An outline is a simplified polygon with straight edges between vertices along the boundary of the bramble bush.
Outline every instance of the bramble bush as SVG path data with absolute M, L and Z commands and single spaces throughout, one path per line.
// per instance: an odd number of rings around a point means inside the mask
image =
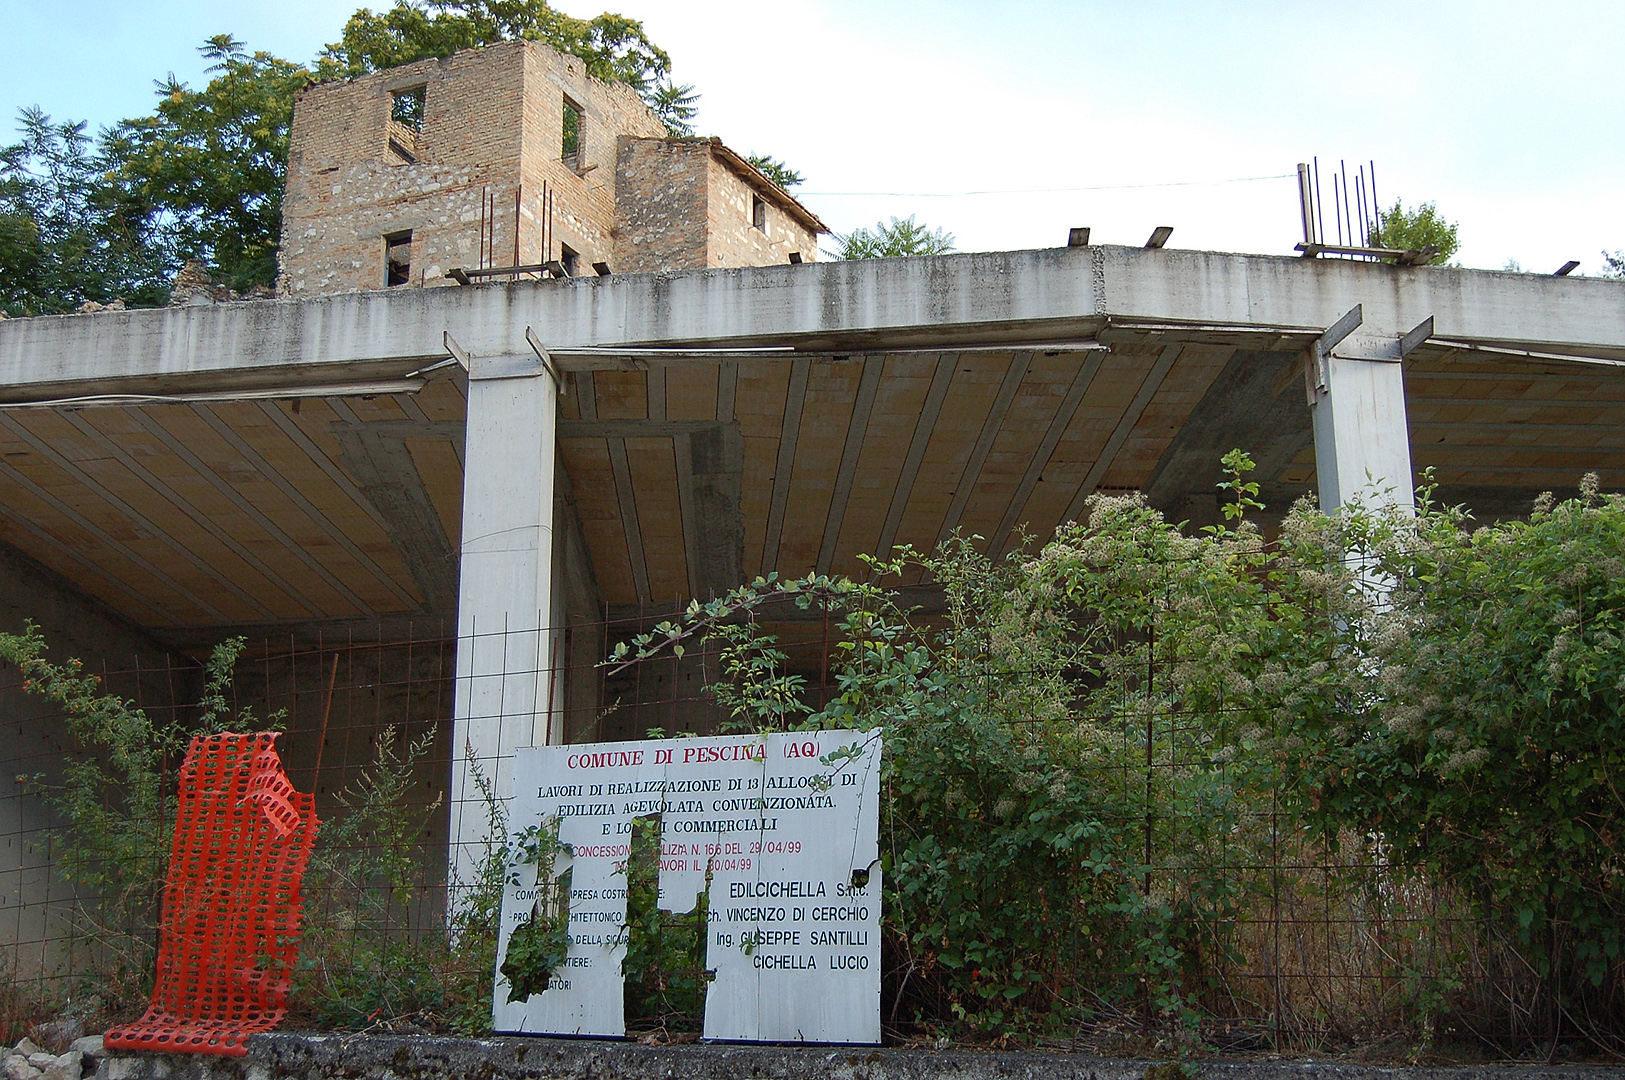
M 708 643 L 720 661 L 712 692 L 731 730 L 883 727 L 884 1016 L 894 1029 L 963 1036 L 1107 1036 L 1130 1027 L 1176 1048 L 1236 1024 L 1246 1039 L 1307 1050 L 1397 1036 L 1412 1045 L 1469 1037 L 1507 1053 L 1570 1042 L 1618 1052 L 1625 1046 L 1625 858 L 1620 854 L 1625 812 L 1625 500 L 1586 478 L 1575 500 L 1542 499 L 1528 519 L 1482 526 L 1423 491 L 1414 513 L 1349 506 L 1330 516 L 1300 502 L 1268 541 L 1250 519 L 1259 506 L 1246 455 L 1228 454 L 1226 524 L 1189 532 L 1131 495 L 1100 495 L 1042 546 L 991 560 L 966 536 L 927 554 L 904 548 L 872 561 L 868 579 L 763 577 L 616 647 L 612 666 Z M 387 737 L 325 833 L 309 892 L 329 905 L 308 913 L 299 1008 L 325 1026 L 358 1026 L 403 1015 L 469 1033 L 486 1028 L 502 883 L 517 857 L 501 802 L 483 777 L 491 838 L 476 881 L 452 883 L 448 934 L 404 918 L 409 889 L 424 887 L 410 849 L 428 810 L 405 797 L 422 743 L 398 753 Z M 102 689 L 74 663 L 50 666 L 36 630 L 0 638 L 0 653 L 61 708 L 86 755 L 48 790 L 74 841 L 67 873 L 102 901 L 75 908 L 75 926 L 129 982 L 150 977 L 151 940 L 173 813 L 172 768 L 192 729 L 258 722 L 224 707 L 235 643 L 215 652 L 204 705 L 191 721 L 159 724 Z M 646 895 L 628 964 L 628 1010 L 670 1024 L 703 1006 L 703 974 L 694 927 L 666 920 Z M 829 612 L 835 694 L 815 693 L 765 626 L 781 604 Z M 941 607 L 905 609 L 889 584 L 919 576 L 941 586 Z
M 91 982 L 112 1008 L 134 1004 L 150 990 L 156 956 L 159 902 L 168 867 L 177 807 L 175 776 L 191 736 L 241 728 L 252 731 L 263 725 L 248 708 L 231 711 L 226 700 L 232 669 L 246 642 L 238 637 L 217 645 L 205 666 L 203 698 L 188 721 L 174 713 L 158 721 L 128 701 L 102 689 L 100 676 L 87 674 L 77 658 L 58 664 L 47 658 L 47 645 L 38 627 L 30 622 L 21 635 L 0 633 L 0 661 L 21 669 L 24 690 L 52 702 L 78 746 L 86 752 L 65 759 L 60 778 L 53 781 L 42 775 L 20 778 L 25 788 L 43 797 L 67 825 L 66 835 L 52 846 L 57 868 L 76 893 L 65 909 L 69 947 L 86 952 L 99 974 Z M 275 713 L 262 723 L 278 726 L 282 716 Z
M 79 975 L 61 988 L 68 1001 L 90 996 L 97 1002 L 87 1020 L 105 1022 L 139 1013 L 153 984 L 160 910 L 178 804 L 177 775 L 191 736 L 224 731 L 279 730 L 286 716 L 280 711 L 258 719 L 251 708 L 229 703 L 233 670 L 247 643 L 238 637 L 216 646 L 204 668 L 202 698 L 193 709 L 167 711 L 160 720 L 104 687 L 78 660 L 52 663 L 40 630 L 31 623 L 21 635 L 0 634 L 0 659 L 21 669 L 24 689 L 53 703 L 81 751 L 65 760 L 60 778 L 25 777 L 25 787 L 48 801 L 64 824 L 52 841 L 56 867 L 77 892 L 65 909 L 65 941 Z M 433 734 L 418 737 L 397 753 L 394 728 L 383 730 L 374 759 L 338 797 L 343 811 L 322 822 L 304 885 L 303 939 L 290 1007 L 291 1016 L 325 1027 L 363 1027 L 377 1020 L 413 1016 L 433 1026 L 469 1033 L 488 1031 L 497 924 L 507 857 L 505 813 L 487 779 L 475 768 L 475 780 L 487 806 L 489 832 L 484 860 L 453 906 L 445 930 L 424 929 L 408 909 L 424 891 L 421 834 L 436 807 L 410 798 L 414 770 L 429 753 Z M 7 1012 L 50 1010 L 51 1002 L 24 1002 L 25 992 Z
M 869 580 L 765 577 L 619 646 L 610 662 L 625 665 L 704 638 L 720 652 L 715 697 L 737 729 L 884 726 L 885 1015 L 945 1032 L 1078 1032 L 1123 1019 L 1188 1030 L 1203 1019 L 1263 1016 L 1277 1045 L 1294 1031 L 1347 1040 L 1392 1030 L 1429 1040 L 1453 1022 L 1509 1049 L 1530 1038 L 1577 1037 L 1615 1048 L 1625 1030 L 1619 938 L 1625 919 L 1620 800 L 1624 503 L 1585 482 L 1580 500 L 1539 505 L 1531 519 L 1475 528 L 1462 510 L 1434 505 L 1426 487 L 1415 514 L 1351 506 L 1330 517 L 1300 502 L 1269 543 L 1247 518 L 1259 508 L 1246 454 L 1226 456 L 1227 524 L 1188 533 L 1133 495 L 1097 495 L 1041 549 L 991 561 L 961 536 L 930 555 L 905 549 L 872 561 Z M 781 603 L 828 609 L 836 620 L 837 696 L 818 707 L 762 620 Z M 941 612 L 904 611 L 884 585 L 909 573 L 942 586 Z M 1481 982 L 1488 977 L 1503 1000 L 1488 1006 Z

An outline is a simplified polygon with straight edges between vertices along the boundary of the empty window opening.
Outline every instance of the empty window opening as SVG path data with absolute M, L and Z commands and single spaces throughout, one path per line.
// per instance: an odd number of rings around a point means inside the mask
M 765 201 L 759 196 L 753 194 L 752 198 L 751 219 L 754 227 L 765 232 L 767 220 L 767 209 Z
M 421 130 L 424 116 L 426 85 L 416 86 L 392 92 L 391 119 L 414 130 Z
M 561 148 L 561 157 L 573 167 L 578 166 L 583 143 L 583 111 L 580 105 L 568 97 L 564 97 Z
M 579 254 L 566 244 L 561 244 L 561 255 L 560 262 L 567 277 L 576 277 L 579 264 Z
M 412 234 L 410 230 L 388 234 L 384 237 L 386 268 L 386 287 L 410 284 Z

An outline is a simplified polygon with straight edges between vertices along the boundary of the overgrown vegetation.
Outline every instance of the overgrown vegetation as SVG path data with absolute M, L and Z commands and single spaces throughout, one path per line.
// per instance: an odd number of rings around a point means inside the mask
M 868 578 L 760 579 L 616 648 L 619 665 L 705 644 L 716 656 L 714 697 L 734 731 L 883 727 L 884 1018 L 894 1033 L 935 1037 L 1082 1039 L 1101 1049 L 1186 1053 L 1196 1046 L 1304 1051 L 1377 1046 L 1389 1058 L 1471 1045 L 1479 1052 L 1552 1055 L 1625 1051 L 1625 797 L 1625 500 L 1586 478 L 1573 500 L 1542 499 L 1527 519 L 1481 526 L 1423 489 L 1415 514 L 1347 506 L 1331 517 L 1300 503 L 1268 539 L 1250 520 L 1260 508 L 1246 455 L 1227 455 L 1226 524 L 1189 532 L 1131 495 L 1099 496 L 1041 547 L 990 560 L 972 537 L 874 560 Z M 434 808 L 409 795 L 428 740 L 402 742 L 386 731 L 371 766 L 347 788 L 313 865 L 298 997 L 301 1018 L 326 1027 L 360 1027 L 386 1020 L 471 1032 L 486 1028 L 502 886 L 520 866 L 537 865 L 538 905 L 504 968 L 518 996 L 539 990 L 564 956 L 568 855 L 542 826 L 510 839 L 502 806 L 482 773 L 490 836 L 474 881 L 452 883 L 449 917 L 422 910 L 440 888 L 422 869 L 421 829 Z M 76 928 L 127 986 L 144 978 L 174 799 L 167 784 L 187 732 L 254 718 L 226 711 L 226 678 L 240 644 L 217 651 L 197 716 L 165 727 L 105 693 L 75 663 L 52 667 L 35 632 L 0 639 L 0 653 L 62 710 L 88 756 L 51 792 L 79 849 L 67 872 L 107 901 L 74 910 Z M 692 1026 L 704 1009 L 704 894 L 689 915 L 659 908 L 659 823 L 637 822 L 628 859 L 627 1018 L 666 1028 Z M 830 611 L 834 695 L 816 693 L 765 627 L 775 604 Z M 905 609 L 890 584 L 922 577 L 942 586 L 941 608 Z
M 677 912 L 660 908 L 659 867 L 662 839 L 661 815 L 657 814 L 633 819 L 630 848 L 625 867 L 627 883 L 627 949 L 622 963 L 624 1015 L 630 1029 L 651 1028 L 700 1031 L 710 976 L 706 969 L 706 930 L 709 907 L 709 873 L 704 891 L 696 895 L 693 911 Z
M 487 1030 L 502 888 L 508 866 L 505 813 L 488 780 L 475 765 L 473 777 L 489 815 L 486 848 L 473 882 L 462 883 L 448 917 L 440 907 L 443 885 L 425 866 L 427 828 L 440 803 L 413 796 L 418 771 L 431 752 L 433 732 L 403 744 L 388 726 L 377 736 L 374 760 L 337 797 L 343 810 L 322 823 L 304 885 L 303 940 L 290 1008 L 295 1019 L 325 1028 L 360 1028 L 384 1020 L 473 1034 Z M 217 646 L 204 668 L 202 698 L 194 708 L 167 710 L 161 720 L 105 689 L 80 661 L 52 662 L 37 626 L 20 635 L 0 634 L 0 660 L 22 670 L 24 690 L 47 700 L 66 723 L 77 751 L 65 759 L 60 777 L 23 777 L 27 788 L 47 800 L 64 825 L 51 839 L 52 863 L 77 892 L 59 912 L 63 969 L 77 973 L 55 987 L 59 1000 L 28 1002 L 13 982 L 5 1018 L 71 1005 L 90 1024 L 138 1015 L 152 987 L 162 895 L 178 804 L 177 777 L 188 743 L 197 734 L 281 729 L 283 713 L 258 718 L 250 707 L 230 703 L 232 673 L 246 645 L 240 637 Z
M 217 646 L 205 667 L 203 699 L 187 722 L 174 714 L 157 721 L 122 697 L 104 692 L 100 677 L 86 672 L 77 658 L 59 664 L 47 658 L 47 645 L 38 627 L 30 623 L 21 635 L 0 633 L 0 661 L 21 669 L 24 690 L 51 702 L 82 752 L 64 760 L 60 777 L 41 775 L 19 778 L 26 788 L 43 797 L 66 824 L 67 830 L 52 846 L 53 864 L 76 893 L 64 908 L 70 945 L 92 958 L 98 972 L 96 991 L 113 1010 L 142 998 L 149 991 L 156 954 L 160 895 L 168 868 L 178 801 L 174 779 L 191 736 L 241 728 L 279 727 L 280 714 L 258 721 L 247 708 L 231 711 L 225 696 L 233 667 L 245 644 L 236 638 Z
M 518 834 L 514 841 L 512 883 L 522 884 L 515 871 L 521 866 L 535 866 L 534 900 L 528 918 L 511 932 L 500 973 L 509 981 L 508 1002 L 523 1001 L 546 990 L 554 972 L 564 964 L 570 943 L 568 930 L 571 871 L 567 866 L 561 873 L 557 864 L 561 855 L 568 859 L 572 853 L 569 845 L 561 844 L 558 838 L 559 822 L 554 818 L 544 823 L 532 824 Z
M 1371 232 L 1370 241 L 1374 246 L 1407 251 L 1420 251 L 1431 248 L 1435 251 L 1426 261 L 1427 265 L 1447 265 L 1459 249 L 1458 223 L 1446 221 L 1438 212 L 1434 203 L 1425 202 L 1407 210 L 1400 200 L 1396 200 L 1392 208 L 1378 211 L 1378 227 Z
M 1529 520 L 1476 528 L 1462 511 L 1423 501 L 1415 516 L 1347 507 L 1333 518 L 1300 503 L 1269 543 L 1246 517 L 1259 507 L 1245 454 L 1227 456 L 1230 524 L 1189 535 L 1134 495 L 1093 497 L 1086 521 L 1065 525 L 1039 551 L 991 561 L 964 537 L 929 555 L 905 549 L 875 563 L 869 580 L 763 578 L 625 645 L 622 664 L 707 639 L 720 651 L 716 697 L 738 727 L 885 727 L 886 1018 L 906 1031 L 1089 1034 L 1109 1044 L 1114 1031 L 1242 1031 L 1245 1039 L 1314 1048 L 1400 1035 L 1415 1044 L 1461 1039 L 1511 1052 L 1573 1039 L 1617 1051 L 1625 1034 L 1625 866 L 1621 866 L 1621 635 L 1625 502 L 1586 483 L 1578 500 L 1542 503 Z M 761 619 L 774 602 L 838 611 L 839 695 L 817 710 Z M 918 576 L 941 583 L 946 605 L 930 616 L 901 609 L 884 583 Z

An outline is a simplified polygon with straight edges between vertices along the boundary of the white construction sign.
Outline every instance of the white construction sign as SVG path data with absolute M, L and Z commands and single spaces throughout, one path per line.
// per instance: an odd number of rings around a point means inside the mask
M 529 748 L 517 751 L 510 828 L 532 855 L 515 859 L 504 898 L 493 1019 L 497 1031 L 573 1035 L 624 1036 L 622 964 L 629 941 L 627 903 L 634 834 L 659 830 L 658 905 L 666 913 L 701 912 L 705 941 L 704 1038 L 717 1040 L 872 1044 L 879 1042 L 880 894 L 878 831 L 880 732 L 810 732 Z M 513 1001 L 515 981 L 503 974 L 516 928 L 524 928 L 508 969 L 528 996 Z M 552 949 L 535 947 L 537 926 L 550 926 Z M 537 953 L 547 957 L 544 965 L 521 970 Z

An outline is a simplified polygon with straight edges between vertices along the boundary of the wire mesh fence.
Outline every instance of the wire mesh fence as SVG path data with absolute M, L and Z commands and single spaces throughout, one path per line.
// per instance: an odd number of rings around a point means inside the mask
M 1156 646 L 1153 626 L 1134 708 L 1003 718 L 975 729 L 966 715 L 923 737 L 887 741 L 914 761 L 892 763 L 885 782 L 881 841 L 886 879 L 882 1021 L 889 1038 L 1025 1038 L 1110 1052 L 1245 1053 L 1346 1052 L 1391 1059 L 1425 1053 L 1548 1057 L 1620 1052 L 1620 960 L 1579 1004 L 1552 991 L 1564 974 L 1535 963 L 1506 920 L 1488 919 L 1459 886 L 1394 860 L 1381 830 L 1312 831 L 1271 789 L 1247 783 L 1237 759 L 1251 743 L 1291 752 L 1256 730 L 1257 709 L 1147 704 L 1146 690 L 1187 657 Z M 235 657 L 225 716 L 283 731 L 278 750 L 296 788 L 314 793 L 322 828 L 308 876 L 290 1025 L 321 1029 L 480 1032 L 489 1026 L 502 865 L 447 858 L 454 839 L 483 822 L 489 852 L 502 850 L 516 824 L 503 819 L 504 754 L 541 736 L 571 743 L 716 734 L 739 722 L 737 700 L 717 695 L 739 654 L 716 640 L 609 667 L 598 658 L 676 613 L 664 610 L 552 628 L 546 663 L 504 674 L 536 685 L 533 713 L 455 719 L 458 651 L 499 644 L 500 634 L 461 642 L 443 626 L 253 640 Z M 166 795 L 154 820 L 131 822 L 118 745 L 76 739 L 64 713 L 11 667 L 1 674 L 7 783 L 0 791 L 0 1024 L 7 1038 L 64 1015 L 90 1030 L 138 1014 L 151 985 L 175 752 L 151 757 Z M 786 603 L 749 613 L 769 632 L 803 708 L 784 712 L 785 724 L 852 693 L 842 618 L 827 605 Z M 128 700 L 160 731 L 194 728 L 210 685 L 201 656 L 85 657 L 103 692 Z M 644 950 L 656 967 L 627 972 L 629 1028 L 637 1033 L 696 1032 L 704 995 L 703 952 L 688 951 L 688 970 L 661 970 L 660 950 Z M 989 702 L 1051 673 L 989 663 L 980 675 Z M 494 745 L 458 747 L 463 726 L 482 720 L 502 729 Z M 676 916 L 645 932 L 694 933 Z M 924 633 L 947 617 L 939 610 L 915 616 Z

